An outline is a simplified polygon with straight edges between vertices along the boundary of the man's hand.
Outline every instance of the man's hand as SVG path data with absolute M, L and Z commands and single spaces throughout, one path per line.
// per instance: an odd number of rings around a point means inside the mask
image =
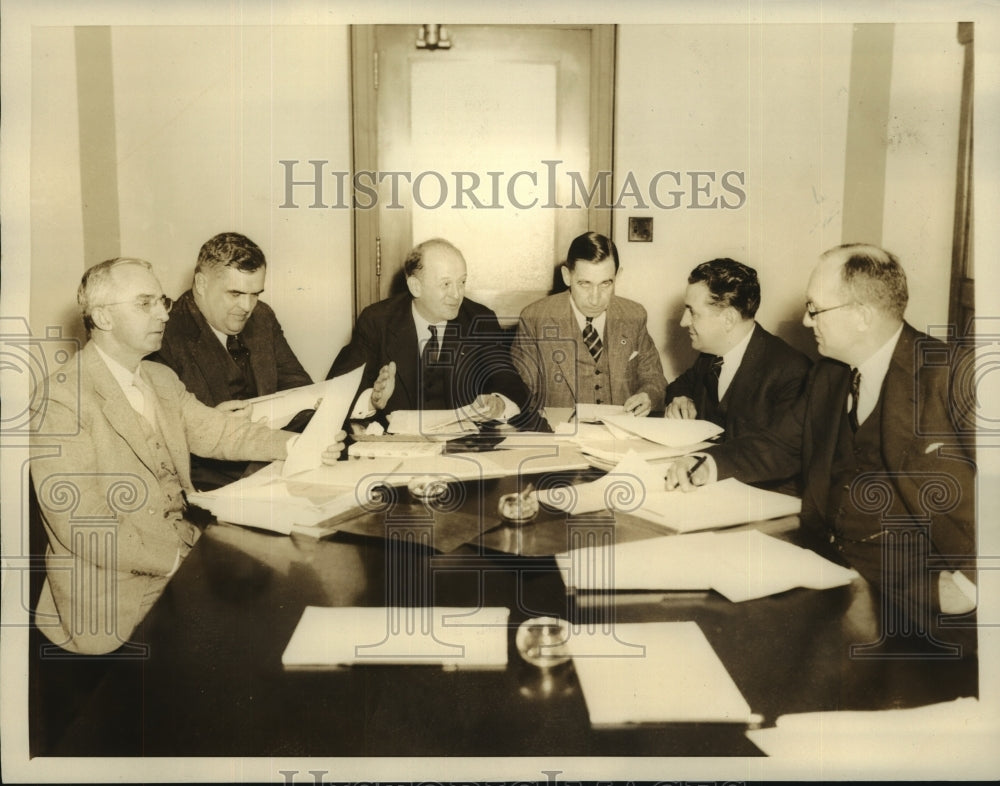
M 333 464 L 337 462 L 345 447 L 344 442 L 346 434 L 342 429 L 334 436 L 335 442 L 327 447 L 322 454 L 322 462 L 325 464 Z
M 638 417 L 645 416 L 649 414 L 651 407 L 651 400 L 649 394 L 645 392 L 640 392 L 629 397 L 624 404 L 624 411 Z
M 505 410 L 505 404 L 502 398 L 496 394 L 481 394 L 467 407 L 462 408 L 461 412 L 469 417 L 472 421 L 480 423 L 495 420 L 502 418 Z
M 672 399 L 665 409 L 664 417 L 678 419 L 697 419 L 697 411 L 694 402 L 690 397 L 684 396 L 679 396 Z
M 396 376 L 396 365 L 394 361 L 391 361 L 381 368 L 373 386 L 373 390 L 371 396 L 371 404 L 374 409 L 381 410 L 385 408 L 394 391 Z
M 247 401 L 243 400 L 227 400 L 216 405 L 215 409 L 218 411 L 228 415 L 234 415 L 240 417 L 249 417 L 251 412 L 251 407 Z
M 698 486 L 714 483 L 717 479 L 717 469 L 713 458 L 707 454 L 699 454 L 679 457 L 666 465 L 664 481 L 666 490 L 672 490 L 691 491 Z

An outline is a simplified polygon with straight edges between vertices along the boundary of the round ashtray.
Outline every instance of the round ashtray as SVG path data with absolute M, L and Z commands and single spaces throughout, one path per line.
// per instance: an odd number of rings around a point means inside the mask
M 506 522 L 517 525 L 524 524 L 534 520 L 539 511 L 539 504 L 537 496 L 533 493 L 525 494 L 512 493 L 501 496 L 498 505 L 498 512 L 501 518 Z
M 408 491 L 414 498 L 422 500 L 432 500 L 447 495 L 448 487 L 447 481 L 437 476 L 420 476 L 412 479 L 408 484 Z
M 537 617 L 522 622 L 517 631 L 515 641 L 519 653 L 525 661 L 541 668 L 551 668 L 566 662 L 571 658 L 568 650 L 569 626 L 566 621 L 552 617 Z

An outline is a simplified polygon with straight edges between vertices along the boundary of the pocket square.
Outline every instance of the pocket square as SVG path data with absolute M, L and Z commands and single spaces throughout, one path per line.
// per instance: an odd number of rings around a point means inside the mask
M 940 442 L 936 442 L 938 443 L 933 443 L 927 446 L 925 450 L 925 455 L 935 452 L 942 447 L 943 447 L 944 443 Z
M 627 361 L 631 361 L 636 358 L 639 354 L 637 350 L 632 352 Z

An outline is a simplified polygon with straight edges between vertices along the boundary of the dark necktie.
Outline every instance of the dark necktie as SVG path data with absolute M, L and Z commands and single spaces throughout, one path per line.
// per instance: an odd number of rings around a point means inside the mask
M 582 333 L 584 341 L 596 364 L 598 362 L 603 352 L 603 343 L 596 329 L 593 325 L 593 317 L 586 317 L 586 323 L 583 329 Z
M 252 368 L 249 351 L 238 334 L 227 336 L 227 350 L 241 372 L 244 382 L 244 392 L 248 398 L 256 396 L 256 385 Z
M 850 402 L 848 414 L 849 420 L 852 430 L 857 431 L 859 426 L 858 415 L 858 404 L 860 389 L 861 374 L 857 368 L 851 368 L 850 391 Z
M 432 364 L 437 360 L 439 352 L 437 333 L 437 327 L 434 325 L 428 325 L 428 329 L 431 334 L 431 338 L 426 341 L 422 354 L 422 364 L 425 366 Z
M 705 381 L 707 391 L 711 403 L 715 405 L 719 405 L 719 396 L 718 391 L 719 379 L 724 359 L 720 356 L 715 356 L 712 361 L 710 369 Z

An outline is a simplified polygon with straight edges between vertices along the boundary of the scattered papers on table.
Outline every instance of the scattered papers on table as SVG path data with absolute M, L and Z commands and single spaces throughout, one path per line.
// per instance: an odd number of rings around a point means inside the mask
M 388 414 L 388 434 L 417 435 L 439 437 L 479 432 L 478 426 L 460 410 L 396 410 Z
M 434 607 L 325 607 L 307 606 L 282 656 L 282 664 L 287 667 L 330 667 L 350 665 L 383 665 L 398 664 L 439 665 L 455 669 L 502 668 L 507 664 L 507 627 L 509 610 L 501 607 L 469 608 Z
M 412 456 L 428 456 L 439 455 L 444 451 L 445 442 L 420 441 L 416 442 L 396 441 L 359 441 L 350 445 L 348 449 L 348 456 L 352 459 L 366 459 L 395 457 L 400 458 Z
M 598 423 L 607 417 L 622 416 L 635 417 L 626 413 L 624 407 L 619 405 L 584 403 L 578 403 L 576 409 L 576 416 L 575 420 L 582 423 Z
M 282 471 L 285 476 L 290 476 L 303 471 L 313 469 L 322 465 L 322 454 L 334 441 L 334 437 L 342 428 L 361 381 L 364 365 L 352 371 L 327 381 L 323 397 L 308 425 L 290 447 Z
M 574 515 L 606 509 L 630 511 L 635 510 L 652 488 L 663 488 L 663 476 L 661 470 L 650 465 L 634 452 L 630 452 L 612 471 L 595 481 L 568 486 L 558 486 L 538 491 L 539 501 L 546 505 Z
M 696 622 L 617 623 L 609 631 L 599 627 L 590 630 L 585 626 L 570 626 L 568 644 L 592 726 L 604 726 L 637 723 L 690 722 L 722 722 L 749 723 L 757 720 L 750 707 Z
M 839 774 L 851 779 L 851 769 L 856 767 L 857 777 L 871 774 L 874 763 L 911 765 L 916 759 L 937 764 L 953 761 L 957 773 L 964 773 L 969 765 L 977 761 L 996 761 L 997 724 L 995 718 L 988 718 L 976 697 L 966 697 L 947 702 L 914 708 L 865 711 L 831 711 L 785 715 L 778 718 L 775 727 L 750 730 L 746 732 L 748 738 L 769 756 L 826 764 L 837 764 Z
M 602 419 L 605 424 L 662 445 L 681 448 L 705 441 L 723 432 L 723 428 L 712 422 L 703 420 L 638 417 L 624 415 L 606 417 Z
M 298 413 L 304 410 L 315 409 L 319 401 L 328 395 L 328 391 L 334 379 L 289 389 L 247 400 L 247 404 L 251 406 L 250 419 L 254 422 L 261 422 L 273 429 L 282 429 Z
M 656 490 L 648 493 L 633 514 L 681 533 L 724 527 L 798 514 L 801 510 L 801 498 L 757 488 L 743 483 L 732 477 L 719 482 L 698 487 L 688 492 Z
M 569 567 L 563 574 L 568 588 L 585 591 L 672 590 L 715 590 L 731 601 L 738 602 L 780 593 L 797 587 L 824 589 L 847 584 L 859 576 L 856 571 L 836 564 L 811 551 L 754 530 L 722 533 L 711 532 L 661 538 L 573 550 L 559 557 L 569 560 Z

